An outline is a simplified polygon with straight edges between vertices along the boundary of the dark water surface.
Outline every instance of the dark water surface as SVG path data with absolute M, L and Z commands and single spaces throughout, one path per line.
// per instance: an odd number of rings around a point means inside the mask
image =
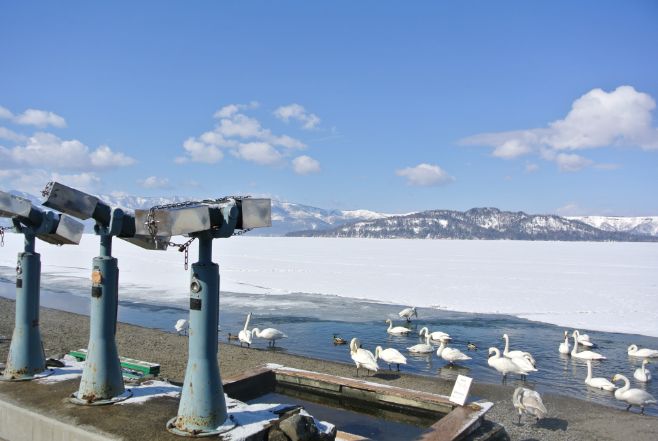
M 510 335 L 510 349 L 520 349 L 533 353 L 540 371 L 529 375 L 527 384 L 541 392 L 550 392 L 587 400 L 618 408 L 626 408 L 610 393 L 592 389 L 583 384 L 587 373 L 586 363 L 557 353 L 565 328 L 504 315 L 460 313 L 426 308 L 418 308 L 418 317 L 410 326 L 413 331 L 407 338 L 387 335 L 385 319 L 392 318 L 396 325 L 405 325 L 396 315 L 402 306 L 376 303 L 357 299 L 307 294 L 283 295 L 260 295 L 223 293 L 220 300 L 220 341 L 226 342 L 228 333 L 237 334 L 242 327 L 247 313 L 253 312 L 250 328 L 275 327 L 290 336 L 278 342 L 276 351 L 351 364 L 348 345 L 334 346 L 331 335 L 338 334 L 348 340 L 358 336 L 364 348 L 374 351 L 377 345 L 396 348 L 407 357 L 408 365 L 401 367 L 404 372 L 453 380 L 459 373 L 473 377 L 476 382 L 499 383 L 502 377 L 487 365 L 487 350 L 491 345 L 503 349 L 502 333 Z M 611 379 L 618 372 L 629 378 L 632 387 L 640 387 L 658 398 L 658 379 L 646 385 L 634 381 L 632 372 L 641 365 L 641 360 L 629 357 L 626 351 L 629 344 L 658 349 L 658 338 L 637 335 L 592 331 L 582 328 L 598 346 L 595 350 L 606 356 L 607 360 L 593 362 L 594 376 Z M 122 322 L 173 332 L 173 326 L 178 319 L 187 317 L 186 294 L 182 293 L 180 304 L 140 303 L 137 299 L 139 292 L 122 286 L 118 319 Z M 80 281 L 68 286 L 43 277 L 41 306 L 89 315 L 88 281 Z M 405 348 L 421 342 L 417 334 L 422 326 L 449 333 L 453 338 L 451 345 L 474 358 L 458 366 L 449 366 L 434 353 L 413 356 Z M 7 270 L 0 273 L 0 296 L 14 298 L 14 284 Z M 475 342 L 479 349 L 475 351 L 466 351 L 467 341 Z M 658 407 L 653 406 L 646 408 L 646 413 L 658 416 Z M 266 341 L 255 339 L 255 348 L 267 348 Z M 658 372 L 653 363 L 648 365 L 656 378 Z M 380 363 L 381 370 L 387 370 L 387 366 Z

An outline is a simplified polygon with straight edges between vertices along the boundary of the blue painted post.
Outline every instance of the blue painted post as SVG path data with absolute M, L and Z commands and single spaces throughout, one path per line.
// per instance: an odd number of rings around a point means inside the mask
M 25 241 L 24 252 L 18 254 L 16 285 L 16 303 L 15 324 L 5 370 L 1 379 L 7 381 L 17 381 L 30 380 L 42 373 L 46 374 L 46 361 L 40 334 L 39 323 L 40 281 L 41 268 L 40 255 L 35 252 L 35 234 L 24 232 Z
M 98 405 L 111 404 L 124 400 L 132 395 L 130 391 L 125 391 L 119 357 L 115 339 L 118 302 L 118 282 L 119 272 L 117 259 L 111 256 L 112 246 L 112 235 L 100 235 L 100 256 L 93 258 L 90 318 L 90 335 L 87 356 L 78 392 L 73 394 L 71 401 L 76 404 L 87 405 Z
M 219 266 L 212 262 L 212 238 L 205 237 L 199 239 L 199 261 L 192 264 L 190 291 L 189 332 L 189 349 L 188 362 L 177 416 L 167 423 L 168 430 L 181 436 L 208 436 L 218 434 L 232 429 L 235 425 L 229 418 L 218 363 L 218 339 L 217 335 L 219 306 Z

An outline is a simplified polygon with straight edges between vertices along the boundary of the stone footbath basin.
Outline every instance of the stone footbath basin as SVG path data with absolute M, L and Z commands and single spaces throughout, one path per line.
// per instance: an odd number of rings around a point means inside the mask
M 351 440 L 376 440 L 380 441 L 397 440 L 460 440 L 477 430 L 491 432 L 489 439 L 494 439 L 500 427 L 489 427 L 485 429 L 484 416 L 493 404 L 485 401 L 471 402 L 461 407 L 450 402 L 446 396 L 383 385 L 366 381 L 295 369 L 277 365 L 266 365 L 224 381 L 224 392 L 232 398 L 251 403 L 278 402 L 301 405 L 315 417 L 337 425 L 338 439 Z

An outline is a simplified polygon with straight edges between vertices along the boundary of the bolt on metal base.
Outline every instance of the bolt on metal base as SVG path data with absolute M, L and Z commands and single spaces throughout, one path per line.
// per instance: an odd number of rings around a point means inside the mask
M 98 400 L 81 398 L 78 396 L 79 392 L 74 393 L 69 397 L 68 401 L 73 404 L 79 405 L 90 406 L 99 406 L 115 404 L 115 403 L 123 401 L 133 396 L 132 390 L 128 389 L 123 394 L 107 399 L 96 399 Z
M 233 422 L 233 417 L 229 415 L 226 422 L 213 430 L 206 430 L 180 429 L 176 426 L 177 416 L 171 419 L 166 423 L 166 428 L 169 432 L 179 436 L 190 437 L 207 437 L 216 436 L 228 432 L 236 427 L 238 425 Z

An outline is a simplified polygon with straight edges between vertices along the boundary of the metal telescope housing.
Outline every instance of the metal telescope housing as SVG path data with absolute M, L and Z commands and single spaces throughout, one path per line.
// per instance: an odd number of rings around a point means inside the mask
M 44 197 L 43 205 L 83 220 L 92 218 L 96 221 L 95 232 L 100 235 L 108 234 L 119 238 L 146 249 L 157 250 L 166 250 L 169 242 L 169 237 L 161 237 L 155 238 L 149 235 L 135 234 L 135 217 L 130 213 L 118 208 L 113 208 L 95 196 L 80 191 L 57 182 L 50 182 L 42 193 Z
M 149 210 L 135 210 L 135 218 L 136 234 L 155 238 L 182 235 L 194 237 L 200 235 L 205 235 L 214 238 L 223 238 L 232 236 L 235 229 L 244 230 L 271 226 L 271 199 L 240 197 L 236 196 L 212 200 L 206 200 L 166 205 L 153 207 Z
M 16 224 L 23 224 L 24 226 L 33 230 L 36 237 L 46 242 L 57 245 L 72 244 L 79 244 L 82 236 L 84 225 L 68 215 L 55 213 L 49 211 L 45 212 L 32 204 L 29 200 L 0 190 L 0 217 L 13 218 L 14 228 L 19 228 Z
M 47 375 L 52 372 L 46 370 L 46 362 L 39 327 L 39 308 L 41 265 L 40 256 L 35 250 L 36 237 L 55 245 L 78 244 L 82 236 L 84 225 L 67 215 L 42 210 L 30 201 L 0 190 L 0 217 L 7 217 L 12 219 L 14 230 L 24 236 L 24 251 L 18 253 L 16 272 L 16 303 L 15 324 L 6 365 L 0 380 L 5 381 L 24 381 Z

